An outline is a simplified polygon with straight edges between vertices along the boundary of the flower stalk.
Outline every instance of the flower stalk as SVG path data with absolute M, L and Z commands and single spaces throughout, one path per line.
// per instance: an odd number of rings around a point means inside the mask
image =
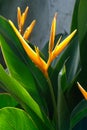
M 39 48 L 37 47 L 36 46 L 34 51 L 29 45 L 28 45 L 26 41 L 29 37 L 31 33 L 32 32 L 36 22 L 34 19 L 33 21 L 27 28 L 24 33 L 23 30 L 24 24 L 27 16 L 28 10 L 28 6 L 25 10 L 23 14 L 21 14 L 21 11 L 19 7 L 18 8 L 18 12 L 17 16 L 18 20 L 18 26 L 19 30 L 17 30 L 17 29 L 11 20 L 9 20 L 9 22 L 11 26 L 15 32 L 21 43 L 24 49 L 28 56 L 34 63 L 42 72 L 46 78 L 48 82 L 49 86 L 49 88 L 51 95 L 52 101 L 54 112 L 54 118 L 57 126 L 58 122 L 58 119 L 57 108 L 54 92 L 53 87 L 48 74 L 48 69 L 52 62 L 65 48 L 69 43 L 72 38 L 75 34 L 77 30 L 74 30 L 66 39 L 61 42 L 61 36 L 59 39 L 55 47 L 54 44 L 54 43 L 56 31 L 56 26 L 57 12 L 55 15 L 53 19 L 51 29 L 49 43 L 49 47 L 48 52 L 49 50 L 49 56 L 47 62 L 43 60 L 39 53 Z
M 54 92 L 51 81 L 49 77 L 48 75 L 47 80 L 49 87 L 49 89 L 51 94 L 53 106 L 54 112 L 54 118 L 56 125 L 57 129 L 58 127 L 58 115 L 56 102 L 54 94 Z

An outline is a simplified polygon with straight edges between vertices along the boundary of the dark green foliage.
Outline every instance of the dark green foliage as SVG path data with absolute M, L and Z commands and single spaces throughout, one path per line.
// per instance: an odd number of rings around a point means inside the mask
M 50 66 L 48 71 L 50 80 L 52 87 L 56 104 L 57 114 L 58 120 L 55 116 L 54 106 L 52 102 L 52 96 L 50 90 L 48 79 L 45 78 L 43 74 L 34 64 L 29 58 L 25 52 L 18 38 L 7 20 L 0 15 L 0 43 L 1 49 L 7 69 L 0 65 L 0 87 L 4 89 L 7 93 L 0 93 L 0 129 L 5 130 L 25 130 L 23 129 L 30 130 L 74 130 L 78 129 L 79 130 L 83 130 L 83 126 L 87 119 L 87 105 L 86 101 L 82 100 L 81 93 L 77 94 L 78 88 L 77 90 L 76 82 L 77 80 L 85 86 L 87 85 L 87 60 L 86 56 L 87 40 L 87 19 L 86 15 L 87 1 L 85 0 L 77 0 L 75 6 L 71 26 L 71 31 L 77 28 L 77 33 L 70 43 L 58 57 L 54 60 Z M 40 53 L 44 60 L 47 61 L 48 55 L 48 42 Z M 55 46 L 58 39 L 62 35 L 62 40 L 67 37 L 67 34 L 62 34 L 58 34 L 55 39 Z M 34 48 L 32 44 L 30 45 Z

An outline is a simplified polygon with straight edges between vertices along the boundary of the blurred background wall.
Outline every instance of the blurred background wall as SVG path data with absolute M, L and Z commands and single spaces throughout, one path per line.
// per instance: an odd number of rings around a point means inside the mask
M 28 7 L 29 5 L 29 10 L 28 17 L 26 22 L 26 26 L 28 26 L 34 18 L 35 19 L 37 20 L 36 25 L 32 34 L 29 40 L 34 44 L 40 46 L 38 47 L 42 48 L 49 38 L 50 32 L 51 22 L 56 11 L 57 13 L 58 11 L 57 25 L 57 29 L 56 33 L 65 33 L 63 32 L 69 33 L 70 29 L 71 18 L 72 16 L 75 0 L 0 0 L 0 15 L 2 15 L 8 19 L 11 19 L 17 26 L 17 24 L 16 20 L 17 6 L 20 6 L 23 12 L 27 5 Z

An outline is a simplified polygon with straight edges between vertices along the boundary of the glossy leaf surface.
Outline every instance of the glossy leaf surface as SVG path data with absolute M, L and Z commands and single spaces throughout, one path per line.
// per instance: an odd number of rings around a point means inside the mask
M 17 102 L 10 94 L 6 93 L 0 93 L 0 109 L 4 107 L 10 106 L 11 107 L 16 107 L 18 103 Z
M 29 115 L 26 114 L 28 113 L 26 113 L 22 110 L 15 108 L 8 107 L 6 108 L 0 109 L 0 129 L 3 130 L 26 130 L 24 129 L 29 130 L 38 130 L 38 129 L 35 125 L 32 119 Z

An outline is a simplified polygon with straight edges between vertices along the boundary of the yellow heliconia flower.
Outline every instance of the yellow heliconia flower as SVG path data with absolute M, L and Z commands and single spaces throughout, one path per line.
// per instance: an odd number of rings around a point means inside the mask
M 83 87 L 78 83 L 80 82 L 77 82 L 78 87 L 81 92 L 86 100 L 87 100 L 87 93 Z
M 23 35 L 23 37 L 26 41 L 28 39 L 35 25 L 36 21 L 37 20 L 33 20 L 31 24 L 28 26 Z
M 56 12 L 52 22 L 50 35 L 49 44 L 49 55 L 51 53 L 54 46 L 55 35 L 56 31 L 56 20 L 57 14 Z
M 41 71 L 46 75 L 47 75 L 46 67 L 47 69 L 46 65 L 47 67 L 47 65 L 45 61 L 39 56 L 39 50 L 40 49 L 36 48 L 36 52 L 29 46 L 22 36 L 16 28 L 12 22 L 12 21 L 9 20 L 10 25 L 11 25 L 19 39 L 23 47 L 27 54 L 30 58 L 35 64 L 37 66 L 38 66 Z
M 18 25 L 19 31 L 22 35 L 22 31 L 24 30 L 22 30 L 24 26 L 24 22 L 25 23 L 28 12 L 28 8 L 29 9 L 27 6 L 25 10 L 21 15 L 21 10 L 19 6 L 17 9 L 17 15 Z
M 57 43 L 55 47 L 54 46 L 55 35 L 56 29 L 56 20 L 57 14 L 55 14 L 55 15 L 52 22 L 51 30 L 50 34 L 49 47 L 49 55 L 48 60 L 47 62 L 42 59 L 39 54 L 39 48 L 37 47 L 36 46 L 35 51 L 29 46 L 25 40 L 28 39 L 28 38 L 30 35 L 32 31 L 35 24 L 35 22 L 34 20 L 31 24 L 26 30 L 23 36 L 22 35 L 20 29 L 21 28 L 24 26 L 25 18 L 26 20 L 27 10 L 29 9 L 26 9 L 24 13 L 21 16 L 21 11 L 19 7 L 18 8 L 18 20 L 19 32 L 16 28 L 12 21 L 10 19 L 9 22 L 10 24 L 18 37 L 24 49 L 29 57 L 35 64 L 43 73 L 47 78 L 48 74 L 48 68 L 53 60 L 60 54 L 69 43 L 73 36 L 75 35 L 76 31 L 76 30 L 71 33 L 67 38 L 60 43 L 61 37 L 60 38 Z M 23 22 L 22 22 L 19 21 L 23 20 Z M 22 24 L 22 25 L 21 27 L 21 22 Z M 22 16 L 23 15 L 25 16 Z
M 77 30 L 75 30 L 68 37 L 60 43 L 61 37 L 59 39 L 55 47 L 54 47 L 54 40 L 55 40 L 55 32 L 56 32 L 56 18 L 57 18 L 57 14 L 55 14 L 53 21 L 52 20 L 51 33 L 50 33 L 50 40 L 49 40 L 49 58 L 48 58 L 48 62 L 47 62 L 47 69 L 53 60 L 57 57 L 64 49 L 67 46 L 70 41 L 75 34 Z M 60 44 L 59 43 L 60 43 Z M 54 48 L 54 49 L 53 49 Z
M 18 27 L 19 31 L 23 36 L 24 39 L 27 40 L 31 33 L 35 25 L 36 21 L 37 20 L 33 20 L 31 24 L 29 25 L 25 31 L 24 33 L 23 30 L 23 29 L 26 19 L 28 13 L 29 7 L 26 7 L 25 11 L 21 14 L 21 10 L 19 6 L 17 9 L 17 15 Z

